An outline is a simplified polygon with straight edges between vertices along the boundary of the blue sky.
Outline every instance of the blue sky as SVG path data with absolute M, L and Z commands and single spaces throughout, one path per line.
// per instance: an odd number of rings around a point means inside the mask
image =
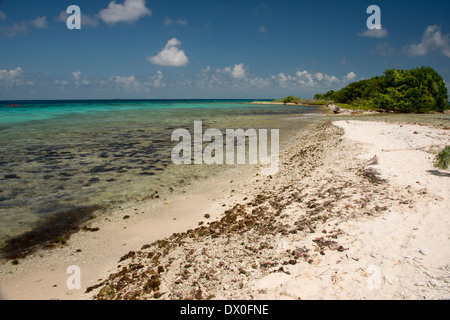
M 0 0 L 0 99 L 92 99 L 115 98 L 247 98 L 251 99 L 280 98 L 289 95 L 312 98 L 314 94 L 338 89 L 353 81 L 380 75 L 388 68 L 408 69 L 424 65 L 433 67 L 450 85 L 450 1 L 307 1 L 205 0 L 201 1 L 175 0 L 154 1 L 150 0 L 58 0 Z M 69 30 L 66 24 L 67 16 L 66 9 L 71 5 L 79 6 L 82 14 L 81 30 Z M 371 15 L 365 12 L 370 5 L 377 5 L 381 10 L 381 30 L 368 30 L 366 22 Z

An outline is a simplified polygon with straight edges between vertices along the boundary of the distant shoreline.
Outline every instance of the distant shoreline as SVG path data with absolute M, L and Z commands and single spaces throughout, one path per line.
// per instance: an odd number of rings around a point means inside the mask
M 325 103 L 318 103 L 314 100 L 303 100 L 299 103 L 289 103 L 278 101 L 257 101 L 249 102 L 249 104 L 260 105 L 278 105 L 301 106 L 313 106 L 322 107 L 333 113 L 332 111 L 333 107 L 329 107 L 329 105 L 336 105 L 332 101 L 328 101 Z M 334 115 L 366 115 L 382 113 L 395 113 L 391 111 L 389 112 L 385 112 L 378 110 L 368 110 L 352 109 L 341 107 L 340 104 L 336 104 L 339 108 L 339 113 Z M 442 114 L 450 114 L 450 108 L 449 110 L 445 110 Z M 435 114 L 441 112 L 430 112 L 430 114 Z

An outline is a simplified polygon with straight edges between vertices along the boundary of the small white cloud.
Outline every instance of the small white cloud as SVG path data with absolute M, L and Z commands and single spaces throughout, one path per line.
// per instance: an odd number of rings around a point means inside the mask
M 360 33 L 358 33 L 358 36 L 364 37 L 381 38 L 386 38 L 388 35 L 388 33 L 386 29 L 380 28 L 382 29 L 368 29 Z
M 39 29 L 46 29 L 48 28 L 48 24 L 46 20 L 46 16 L 42 16 L 44 17 L 39 17 L 31 21 L 30 24 Z
M 103 9 L 99 12 L 99 16 L 102 21 L 110 25 L 113 25 L 120 22 L 133 23 L 143 17 L 148 16 L 152 13 L 150 9 L 146 7 L 146 0 L 124 0 L 123 4 L 119 4 L 114 1 L 110 2 L 107 8 Z
M 258 28 L 258 31 L 262 33 L 267 32 L 267 27 L 266 27 L 262 25 Z
M 232 71 L 231 72 L 231 77 L 237 79 L 245 79 L 246 77 L 246 71 L 243 63 L 239 64 L 234 66 Z
M 76 71 L 72 73 L 73 78 L 76 80 L 80 80 L 80 77 L 82 73 L 81 71 Z
M 356 74 L 354 72 L 350 72 L 346 75 L 345 79 L 348 81 L 352 81 L 356 78 Z
M 23 69 L 20 67 L 16 67 L 16 69 L 6 70 L 1 70 L 0 68 L 0 85 L 3 85 L 9 87 L 22 85 L 21 76 Z
M 216 69 L 216 72 L 219 73 L 224 73 L 228 74 L 234 79 L 245 79 L 246 77 L 246 68 L 243 63 L 241 63 L 233 66 L 233 68 L 229 66 L 228 66 L 223 69 Z
M 405 53 L 411 56 L 423 56 L 427 55 L 430 51 L 439 50 L 446 56 L 450 58 L 450 34 L 442 35 L 440 27 L 436 25 L 432 25 L 427 27 L 423 35 L 422 40 L 419 44 L 414 44 L 404 47 L 403 50 Z
M 318 90 L 322 90 L 326 88 L 333 87 L 337 85 L 343 85 L 356 78 L 356 74 L 353 72 L 351 72 L 346 75 L 340 80 L 336 76 L 332 76 L 325 74 L 321 72 L 311 73 L 306 70 L 298 70 L 293 77 L 284 73 L 279 73 L 278 76 L 273 76 L 271 80 L 278 82 L 281 88 L 286 88 L 292 90 L 296 90 L 300 88 L 315 88 Z
M 188 21 L 183 19 L 179 19 L 175 21 L 167 17 L 166 17 L 164 21 L 164 25 L 166 26 L 175 25 L 187 26 L 188 25 Z
M 16 69 L 12 70 L 0 70 L 0 80 L 6 79 L 9 78 L 14 78 L 23 72 L 21 67 L 17 67 Z
M 339 79 L 337 77 L 333 76 L 325 75 L 324 77 L 325 81 L 331 83 L 329 84 L 334 83 L 340 82 L 339 81 Z
M 189 63 L 189 59 L 185 54 L 183 50 L 179 49 L 179 45 L 180 47 L 182 42 L 175 38 L 171 38 L 167 43 L 165 47 L 155 56 L 147 57 L 150 62 L 157 65 L 166 66 L 171 66 L 178 67 L 185 66 Z
M 161 87 L 165 87 L 166 85 L 163 81 L 164 75 L 161 71 L 157 71 L 157 74 L 153 77 L 153 81 L 152 83 L 153 87 L 157 88 Z
M 296 72 L 296 76 L 299 77 L 301 77 L 308 74 L 308 72 L 306 71 L 302 71 L 300 70 Z
M 4 37 L 7 37 L 12 38 L 19 34 L 24 34 L 24 35 L 28 34 L 30 30 L 29 28 L 32 27 L 40 29 L 46 29 L 48 28 L 48 24 L 46 20 L 46 16 L 42 16 L 44 17 L 37 17 L 36 19 L 28 21 L 23 21 L 17 22 L 12 25 L 8 26 L 0 26 L 0 35 Z
M 6 19 L 6 14 L 0 10 L 0 20 L 2 20 Z
M 138 88 L 140 85 L 138 81 L 136 79 L 134 75 L 127 77 L 117 76 L 113 77 L 113 81 L 120 86 L 125 89 L 129 90 L 134 88 Z

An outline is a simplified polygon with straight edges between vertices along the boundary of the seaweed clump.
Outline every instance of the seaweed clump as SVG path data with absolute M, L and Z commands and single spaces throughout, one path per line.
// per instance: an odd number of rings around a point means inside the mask
M 51 248 L 59 244 L 65 244 L 72 234 L 80 230 L 80 225 L 85 222 L 93 218 L 94 212 L 103 208 L 101 205 L 91 205 L 86 207 L 71 209 L 46 218 L 35 228 L 16 237 L 12 238 L 7 241 L 5 246 L 1 248 L 0 256 L 10 259 L 15 259 L 23 257 L 33 252 L 40 247 Z

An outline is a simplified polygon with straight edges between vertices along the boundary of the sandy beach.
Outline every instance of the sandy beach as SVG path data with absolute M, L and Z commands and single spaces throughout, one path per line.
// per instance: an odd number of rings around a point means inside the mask
M 259 167 L 248 166 L 227 171 L 217 177 L 197 183 L 190 192 L 163 199 L 142 202 L 139 207 L 123 208 L 107 217 L 93 220 L 90 226 L 100 228 L 95 232 L 81 231 L 73 235 L 66 245 L 50 250 L 41 250 L 21 260 L 18 266 L 4 260 L 0 266 L 0 298 L 7 299 L 320 299 L 450 299 L 450 218 L 450 173 L 433 167 L 435 153 L 450 144 L 450 128 L 398 123 L 341 120 L 311 127 L 310 131 L 299 133 L 295 143 L 280 154 L 280 171 L 274 176 L 261 176 Z M 81 269 L 81 289 L 68 289 L 66 282 L 70 275 L 66 271 L 73 264 Z

